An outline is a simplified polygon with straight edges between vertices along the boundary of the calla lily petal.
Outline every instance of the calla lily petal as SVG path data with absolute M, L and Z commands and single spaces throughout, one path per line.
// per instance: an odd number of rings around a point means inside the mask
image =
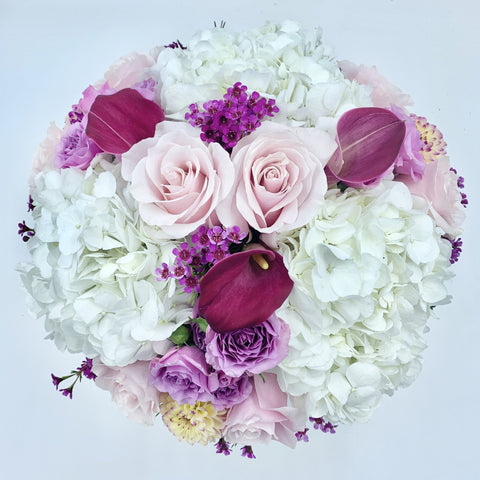
M 127 88 L 110 95 L 98 95 L 92 105 L 89 112 L 86 130 L 86 135 L 90 138 L 105 152 L 115 154 L 120 154 L 129 150 L 133 145 L 146 138 L 153 137 L 156 125 L 165 119 L 164 111 L 154 102 L 143 97 L 137 90 Z
M 293 283 L 283 262 L 283 258 L 278 253 L 265 249 L 250 249 L 227 257 L 214 265 L 200 281 L 199 314 L 206 319 L 211 328 L 218 333 L 222 333 L 256 325 L 264 321 L 272 315 L 274 311 L 280 307 L 290 293 L 293 287 Z M 262 262 L 256 255 L 260 255 L 267 265 Z
M 404 140 L 406 128 L 404 122 L 390 111 L 385 109 L 372 107 L 349 109 L 339 120 L 337 126 L 337 141 L 339 147 L 327 165 L 326 170 L 327 178 L 335 178 L 350 186 L 357 187 L 371 187 L 376 185 L 380 180 L 392 170 L 396 158 Z

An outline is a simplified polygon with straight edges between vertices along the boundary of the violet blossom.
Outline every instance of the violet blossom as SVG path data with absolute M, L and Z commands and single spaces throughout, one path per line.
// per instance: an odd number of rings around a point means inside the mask
M 259 374 L 274 367 L 288 355 L 288 343 L 290 336 L 290 331 L 288 326 L 285 322 L 272 314 L 267 320 L 253 327 L 248 327 L 224 333 L 217 333 L 211 328 L 207 326 L 206 337 L 206 359 L 215 369 L 220 370 L 233 377 L 239 377 L 246 372 L 252 374 Z

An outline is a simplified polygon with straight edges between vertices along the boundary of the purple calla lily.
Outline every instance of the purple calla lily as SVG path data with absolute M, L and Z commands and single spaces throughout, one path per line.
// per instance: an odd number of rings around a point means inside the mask
M 280 307 L 290 293 L 293 287 L 293 283 L 283 262 L 283 258 L 275 252 L 261 248 L 256 248 L 231 255 L 214 265 L 200 281 L 199 314 L 206 319 L 211 328 L 218 333 L 223 333 L 246 327 L 254 326 L 264 321 L 272 315 L 274 311 Z
M 392 171 L 396 158 L 404 140 L 406 128 L 404 122 L 390 111 L 385 109 L 373 107 L 350 109 L 339 120 L 337 126 L 337 141 L 339 147 L 325 168 L 328 180 L 341 181 L 347 185 L 358 188 L 372 187 L 378 184 L 379 180 Z
M 135 144 L 144 139 L 154 136 L 156 125 L 165 119 L 164 111 L 154 102 L 143 97 L 137 90 L 127 88 L 110 95 L 98 95 L 90 108 L 86 130 L 86 135 L 91 139 L 105 152 L 115 154 L 125 153 Z

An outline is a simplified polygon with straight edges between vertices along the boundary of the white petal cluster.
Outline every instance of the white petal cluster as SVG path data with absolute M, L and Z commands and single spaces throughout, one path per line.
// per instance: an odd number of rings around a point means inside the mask
M 411 195 L 405 184 L 385 180 L 377 188 L 367 191 L 348 189 L 343 193 L 337 189 L 329 190 L 319 215 L 307 226 L 279 237 L 280 250 L 295 285 L 289 298 L 277 314 L 289 324 L 291 330 L 290 353 L 277 369 L 281 389 L 304 400 L 307 413 L 314 417 L 323 417 L 335 422 L 367 421 L 383 393 L 392 394 L 396 388 L 409 385 L 419 374 L 421 367 L 421 353 L 425 346 L 423 337 L 432 306 L 449 300 L 444 282 L 451 276 L 448 271 L 450 251 L 448 242 L 442 239 L 426 212 L 414 209 Z
M 162 105 L 167 115 L 182 120 L 189 105 L 198 102 L 200 106 L 207 101 L 222 97 L 230 86 L 239 82 L 267 97 L 273 97 L 280 110 L 275 116 L 275 120 L 295 126 L 317 126 L 328 130 L 334 128 L 336 118 L 348 109 L 361 106 L 371 106 L 370 87 L 362 86 L 345 79 L 336 62 L 322 43 L 320 29 L 306 30 L 290 20 L 280 25 L 269 23 L 262 27 L 248 32 L 231 33 L 219 28 L 201 31 L 192 38 L 186 50 L 164 48 L 159 54 L 156 67 L 159 72 Z
M 142 232 L 142 221 L 138 217 L 138 206 L 129 193 L 129 188 L 120 175 L 120 165 L 111 163 L 106 159 L 99 159 L 85 173 L 74 168 L 59 170 L 47 169 L 36 176 L 34 195 L 34 227 L 37 233 L 28 243 L 32 258 L 31 263 L 21 265 L 23 281 L 31 296 L 30 308 L 37 317 L 45 319 L 46 330 L 59 348 L 82 353 L 90 357 L 100 356 L 101 361 L 107 365 L 123 366 L 138 360 L 149 360 L 158 352 L 164 352 L 170 345 L 167 339 L 177 326 L 187 320 L 191 309 L 184 295 L 178 295 L 172 280 L 159 282 L 153 273 L 163 262 L 172 263 L 172 242 L 154 242 Z

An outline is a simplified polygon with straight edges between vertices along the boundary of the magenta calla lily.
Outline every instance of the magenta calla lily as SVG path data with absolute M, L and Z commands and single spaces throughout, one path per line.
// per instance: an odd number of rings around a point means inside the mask
M 373 107 L 350 109 L 339 120 L 337 126 L 337 141 L 339 147 L 325 168 L 328 180 L 334 179 L 339 180 L 349 186 L 360 188 L 365 187 L 373 187 L 385 176 L 391 172 L 396 158 L 404 140 L 406 130 L 404 122 L 390 111 L 385 109 Z
M 222 333 L 256 325 L 264 321 L 272 315 L 275 310 L 279 308 L 291 292 L 293 283 L 283 262 L 283 258 L 278 253 L 261 248 L 257 248 L 237 253 L 227 257 L 213 266 L 202 279 L 200 283 L 199 314 L 206 319 L 211 328 L 218 333 Z M 263 266 L 259 265 L 258 261 L 264 262 Z
M 156 125 L 165 119 L 164 111 L 154 102 L 143 97 L 137 90 L 127 88 L 110 95 L 98 95 L 90 108 L 86 130 L 86 135 L 90 138 L 105 152 L 115 154 L 125 153 L 135 144 L 144 139 L 154 136 Z

